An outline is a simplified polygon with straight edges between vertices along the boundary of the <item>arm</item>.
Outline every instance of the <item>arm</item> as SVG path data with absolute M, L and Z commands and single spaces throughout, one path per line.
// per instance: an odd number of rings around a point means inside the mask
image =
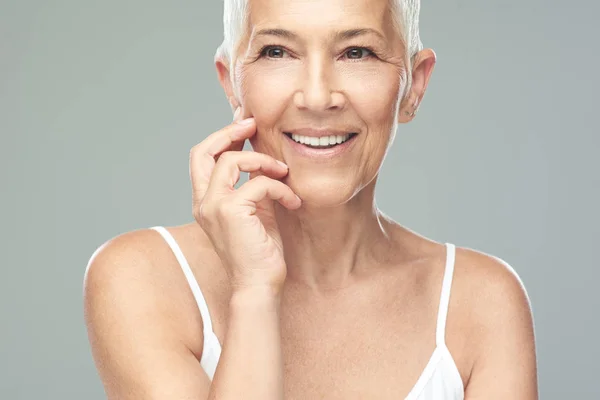
M 212 383 L 201 367 L 198 357 L 190 348 L 188 337 L 193 335 L 202 342 L 202 328 L 186 336 L 184 327 L 191 320 L 187 313 L 177 311 L 177 306 L 168 290 L 168 285 L 149 255 L 156 254 L 156 234 L 138 231 L 122 235 L 108 242 L 96 251 L 89 262 L 84 281 L 84 304 L 85 320 L 94 360 L 109 400 L 172 399 L 200 400 L 215 399 L 281 399 L 282 389 L 280 347 L 276 345 L 279 332 L 278 302 L 262 293 L 241 293 L 231 298 L 229 326 L 219 364 Z
M 480 297 L 475 315 L 478 321 L 477 331 L 480 338 L 476 341 L 477 354 L 465 393 L 465 400 L 499 400 L 503 399 L 526 400 L 538 400 L 536 356 L 533 321 L 529 299 L 520 278 L 508 264 L 498 258 L 487 258 L 478 260 L 485 266 L 486 276 L 482 281 Z
M 274 295 L 271 289 L 254 288 L 234 293 L 231 298 L 228 328 L 219 364 L 215 372 L 214 380 L 210 392 L 209 400 L 224 399 L 244 399 L 279 400 L 283 399 L 283 363 L 281 349 L 280 324 L 279 310 L 280 302 L 278 296 Z
M 149 246 L 158 242 L 153 233 L 138 231 L 119 236 L 107 242 L 96 251 L 89 261 L 84 280 L 84 315 L 93 357 L 108 400 L 159 399 L 174 398 L 192 400 L 203 400 L 207 398 L 210 382 L 196 357 L 182 339 L 181 320 L 173 309 L 176 303 L 161 284 L 165 277 L 157 269 L 150 258 Z

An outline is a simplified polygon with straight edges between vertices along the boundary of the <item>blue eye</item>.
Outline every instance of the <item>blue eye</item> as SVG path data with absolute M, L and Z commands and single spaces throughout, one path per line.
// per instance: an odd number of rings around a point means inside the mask
M 283 58 L 285 51 L 281 47 L 273 46 L 266 46 L 260 51 L 260 56 L 263 57 L 265 56 L 269 58 Z
M 346 58 L 353 60 L 359 60 L 368 58 L 376 56 L 373 50 L 367 47 L 353 47 L 347 49 L 344 54 Z M 280 59 L 286 57 L 287 51 L 280 46 L 272 45 L 267 45 L 262 48 L 259 53 L 259 58 Z
M 373 53 L 370 49 L 363 47 L 355 47 L 346 51 L 345 54 L 349 59 L 360 59 L 368 57 L 373 55 Z

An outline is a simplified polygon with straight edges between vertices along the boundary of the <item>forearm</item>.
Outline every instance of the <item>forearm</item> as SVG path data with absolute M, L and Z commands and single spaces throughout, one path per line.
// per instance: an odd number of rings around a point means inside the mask
M 267 290 L 259 289 L 247 289 L 233 294 L 230 300 L 228 326 L 219 363 L 210 389 L 209 400 L 257 399 L 264 400 L 283 400 L 283 363 L 281 347 L 280 324 L 280 299 Z

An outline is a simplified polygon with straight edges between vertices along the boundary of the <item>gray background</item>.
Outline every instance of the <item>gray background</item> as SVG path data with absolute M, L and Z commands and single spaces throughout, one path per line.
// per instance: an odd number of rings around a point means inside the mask
M 191 221 L 188 152 L 193 145 L 229 122 L 232 116 L 216 77 L 211 57 L 222 38 L 221 1 L 152 0 L 58 1 L 17 0 L 0 2 L 0 177 L 1 181 L 0 360 L 0 399 L 100 399 L 105 397 L 89 351 L 82 310 L 82 280 L 87 261 L 100 244 L 121 232 L 157 225 L 173 225 Z M 401 128 L 382 170 L 377 196 L 379 206 L 399 222 L 430 237 L 489 252 L 509 262 L 523 279 L 533 304 L 538 350 L 541 399 L 599 399 L 598 372 L 600 325 L 598 319 L 600 165 L 597 119 L 599 79 L 597 1 L 430 0 L 422 3 L 421 28 L 423 43 L 437 51 L 438 63 L 417 120 Z

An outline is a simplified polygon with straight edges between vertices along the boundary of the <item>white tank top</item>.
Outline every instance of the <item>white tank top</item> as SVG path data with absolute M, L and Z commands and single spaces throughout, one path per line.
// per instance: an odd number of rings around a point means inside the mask
M 451 354 L 445 343 L 445 330 L 455 259 L 455 245 L 446 242 L 446 262 L 439 304 L 436 332 L 436 346 L 426 366 L 405 400 L 464 400 L 464 393 L 462 379 Z M 163 226 L 156 226 L 151 228 L 161 234 L 173 252 L 179 263 L 188 282 L 197 303 L 204 325 L 204 342 L 202 356 L 200 362 L 201 366 L 212 381 L 221 353 L 221 344 L 212 329 L 212 324 L 207 304 L 200 288 L 180 248 L 170 233 Z

